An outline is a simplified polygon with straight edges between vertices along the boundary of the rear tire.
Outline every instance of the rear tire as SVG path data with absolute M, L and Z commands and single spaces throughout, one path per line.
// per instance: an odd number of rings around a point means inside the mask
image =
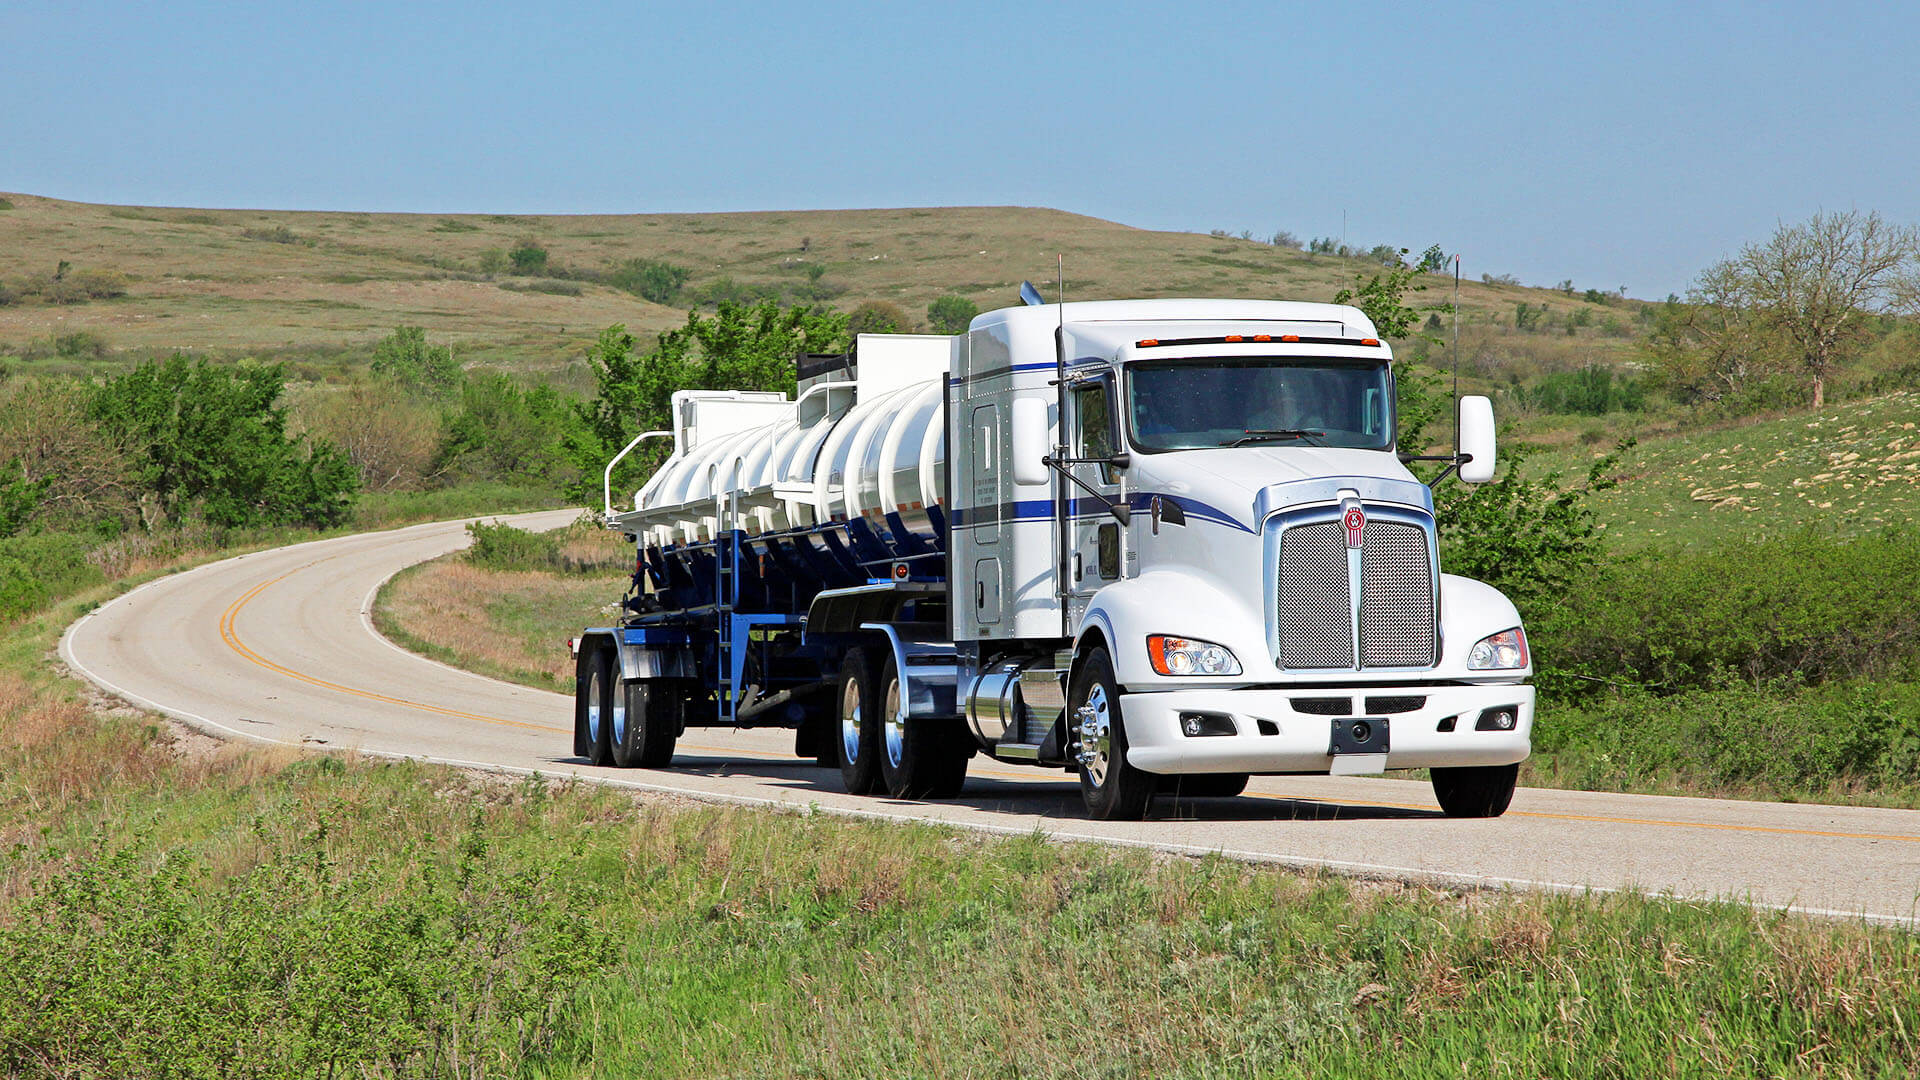
M 1083 797 L 1090 816 L 1097 820 L 1139 820 L 1147 813 L 1160 778 L 1133 767 L 1127 760 L 1128 743 L 1120 705 L 1120 693 L 1107 650 L 1094 648 L 1075 673 L 1070 694 L 1068 720 L 1070 734 L 1081 749 L 1079 772 Z
M 902 682 L 894 659 L 890 656 L 883 662 L 879 681 L 881 712 L 877 719 L 881 737 L 880 763 L 883 786 L 890 797 L 905 799 L 949 798 L 958 794 L 964 782 L 969 756 L 957 737 L 965 733 L 950 721 L 913 720 L 902 715 Z
M 874 794 L 884 790 L 880 767 L 881 748 L 879 671 L 868 649 L 856 648 L 849 651 L 843 663 L 838 684 L 836 722 L 833 734 L 844 784 L 849 792 L 855 794 Z
M 611 732 L 607 717 L 612 696 L 609 684 L 612 674 L 612 650 L 595 647 L 580 653 L 577 663 L 576 717 L 575 751 L 596 766 L 612 765 Z
M 681 688 L 667 680 L 640 680 L 620 683 L 622 706 L 615 714 L 611 728 L 612 757 L 616 765 L 623 767 L 661 768 L 670 764 L 680 729 L 683 694 Z
M 1435 768 L 1430 771 L 1436 797 L 1447 816 L 1458 818 L 1497 818 L 1508 809 L 1516 787 L 1518 763 L 1498 766 Z
M 1244 792 L 1251 777 L 1244 773 L 1224 774 L 1202 774 L 1166 776 L 1161 778 L 1159 789 L 1162 793 L 1178 798 L 1235 798 Z

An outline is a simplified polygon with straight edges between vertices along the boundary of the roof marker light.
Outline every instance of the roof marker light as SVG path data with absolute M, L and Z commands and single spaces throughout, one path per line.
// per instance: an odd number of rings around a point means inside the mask
M 1258 342 L 1269 342 L 1272 340 L 1271 335 L 1265 334 L 1258 334 L 1253 336 L 1253 341 Z
M 1136 347 L 1144 348 L 1157 346 L 1160 342 L 1155 338 L 1140 339 L 1136 343 Z
M 1234 334 L 1224 336 L 1222 340 L 1228 343 L 1238 343 L 1243 341 L 1243 337 L 1240 335 Z
M 1285 342 L 1297 342 L 1300 340 L 1299 335 L 1293 334 L 1287 334 L 1280 337 L 1280 341 Z
M 1361 346 L 1376 347 L 1380 345 L 1380 341 L 1375 338 L 1362 338 L 1359 343 Z

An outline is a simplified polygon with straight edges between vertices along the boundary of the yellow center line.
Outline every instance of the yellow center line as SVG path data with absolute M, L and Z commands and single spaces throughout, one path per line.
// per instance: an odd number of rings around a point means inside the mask
M 220 635 L 232 650 L 253 664 L 315 687 L 443 716 L 546 732 L 567 733 L 569 728 L 530 723 L 448 708 L 335 683 L 296 670 L 261 656 L 241 640 L 234 628 L 240 611 L 267 588 L 299 572 L 294 570 L 256 585 L 232 604 L 220 617 Z M 1699 829 L 1735 832 L 1920 843 L 1920 835 L 1867 833 L 1744 824 L 1685 821 L 1558 812 L 1509 810 L 1512 816 L 1620 825 Z M 1247 796 L 1265 800 L 1322 802 L 1342 805 L 1432 811 L 1431 805 L 1337 797 L 1247 792 Z M 681 749 L 773 759 L 789 759 L 790 754 L 739 747 L 722 747 L 682 742 Z M 1039 779 L 1023 773 L 976 769 L 969 774 L 1024 781 Z

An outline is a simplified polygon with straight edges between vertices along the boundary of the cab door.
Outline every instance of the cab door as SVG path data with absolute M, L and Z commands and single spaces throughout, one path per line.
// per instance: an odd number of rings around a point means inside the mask
M 1122 576 L 1124 531 L 1108 510 L 1109 503 L 1126 504 L 1121 472 L 1110 464 L 1083 463 L 1072 465 L 1073 475 L 1086 485 L 1068 484 L 1071 513 L 1069 556 L 1066 571 L 1070 625 L 1077 626 L 1094 592 Z M 1110 372 L 1076 382 L 1068 392 L 1070 456 L 1076 459 L 1109 459 L 1119 450 L 1114 378 Z

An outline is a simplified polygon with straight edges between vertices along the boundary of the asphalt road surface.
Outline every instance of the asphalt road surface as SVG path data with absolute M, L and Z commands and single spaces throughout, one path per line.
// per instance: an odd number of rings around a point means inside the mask
M 112 694 L 219 735 L 324 750 L 355 750 L 514 773 L 569 774 L 599 782 L 725 801 L 823 810 L 889 819 L 938 821 L 974 829 L 1139 846 L 1426 882 L 1571 890 L 1641 890 L 1912 924 L 1920 918 L 1920 811 L 1911 811 L 1523 789 L 1501 820 L 1449 820 L 1439 813 L 1427 783 L 1375 778 L 1258 778 L 1240 799 L 1158 801 L 1152 821 L 1096 823 L 1083 818 L 1077 785 L 1066 775 L 975 758 L 961 797 L 936 803 L 849 796 L 837 773 L 795 757 L 788 730 L 689 729 L 669 770 L 596 769 L 571 755 L 571 698 L 479 677 L 406 652 L 374 632 L 369 613 L 377 587 L 400 569 L 465 546 L 463 522 L 446 522 L 324 540 L 234 558 L 149 582 L 83 617 L 64 635 L 60 653 L 73 670 Z M 525 528 L 558 528 L 576 515 L 563 511 L 506 517 Z

